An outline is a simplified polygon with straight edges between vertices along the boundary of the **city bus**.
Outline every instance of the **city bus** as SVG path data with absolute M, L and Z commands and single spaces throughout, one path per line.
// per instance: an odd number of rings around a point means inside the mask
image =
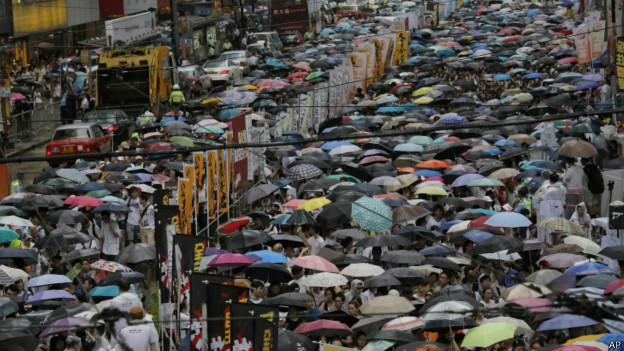
M 321 28 L 321 12 L 322 0 L 271 0 L 270 9 L 271 23 L 274 30 L 280 33 L 291 32 L 298 32 L 303 35 L 309 28 L 317 28 L 320 32 Z

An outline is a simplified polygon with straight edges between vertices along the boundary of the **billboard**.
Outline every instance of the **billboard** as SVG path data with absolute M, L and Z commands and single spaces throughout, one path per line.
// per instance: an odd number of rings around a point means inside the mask
M 33 32 L 42 31 L 67 26 L 67 7 L 66 0 L 52 0 L 43 2 L 32 0 L 28 1 L 12 0 L 13 20 L 13 28 L 15 36 L 20 36 L 27 35 Z
M 105 31 L 108 45 L 111 46 L 118 40 L 123 41 L 124 42 L 132 37 L 140 37 L 154 33 L 156 23 L 155 12 L 147 12 L 138 14 L 105 21 Z

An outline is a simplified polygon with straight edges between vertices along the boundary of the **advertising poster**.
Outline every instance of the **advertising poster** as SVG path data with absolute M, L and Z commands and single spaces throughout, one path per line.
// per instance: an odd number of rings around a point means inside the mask
M 279 312 L 278 308 L 263 305 L 232 303 L 232 336 L 233 349 L 236 350 L 238 345 L 242 350 L 265 351 L 277 351 L 277 321 L 279 318 Z
M 247 186 L 248 182 L 248 159 L 247 149 L 243 148 L 237 148 L 233 150 L 233 184 L 232 191 L 235 193 L 239 192 Z M 251 117 L 246 114 L 242 114 L 231 119 L 233 134 L 233 144 L 241 144 L 249 142 L 249 139 L 246 120 Z
M 584 23 L 573 29 L 574 39 L 577 52 L 577 57 L 578 63 L 586 63 L 590 62 L 589 43 L 587 31 L 587 27 Z
M 228 176 L 228 166 L 224 159 L 224 153 L 221 149 L 217 151 L 216 169 L 218 181 L 217 186 L 217 198 L 218 208 L 220 213 L 227 213 L 229 210 L 229 191 L 228 187 L 229 183 Z
M 589 29 L 590 35 L 589 34 L 591 59 L 593 60 L 599 58 L 605 50 L 606 48 L 604 37 L 605 21 L 596 21 L 591 24 Z
M 210 351 L 232 351 L 232 330 L 231 326 L 232 306 L 233 303 L 247 303 L 249 290 L 248 288 L 229 285 L 216 284 L 207 286 L 207 300 L 211 302 L 207 306 L 207 314 L 209 318 L 207 332 L 207 341 Z
M 207 162 L 207 178 L 206 187 L 208 207 L 208 219 L 216 219 L 216 210 L 217 189 L 216 182 L 217 178 L 216 167 L 216 151 L 208 151 L 206 155 Z
M 190 297 L 190 277 L 191 273 L 198 270 L 204 250 L 207 246 L 207 238 L 187 235 L 176 235 L 174 238 L 174 251 L 176 259 L 176 269 L 179 273 L 178 280 L 180 295 L 178 301 L 181 302 L 189 303 Z

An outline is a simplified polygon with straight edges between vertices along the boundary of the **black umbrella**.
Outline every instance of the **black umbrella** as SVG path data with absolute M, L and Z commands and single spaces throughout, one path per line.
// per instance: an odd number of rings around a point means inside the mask
M 278 351 L 315 351 L 314 345 L 311 339 L 306 336 L 302 334 L 295 333 L 289 330 L 280 329 L 277 336 L 278 344 Z
M 351 238 L 355 240 L 358 240 L 363 239 L 369 236 L 369 235 L 360 230 L 356 228 L 353 228 L 349 229 L 343 229 L 335 231 L 329 235 L 333 236 L 336 239 L 340 239 Z
M 333 320 L 341 322 L 349 326 L 350 327 L 357 323 L 359 319 L 343 311 L 334 311 L 326 313 L 325 313 L 319 316 L 320 320 L 321 319 Z
M 426 259 L 422 261 L 422 265 L 428 264 L 432 265 L 432 266 L 446 270 L 456 271 L 461 272 L 462 270 L 459 265 L 448 259 L 443 257 L 427 257 Z
M 48 195 L 57 193 L 55 189 L 45 184 L 31 184 L 24 187 L 24 191 L 27 192 L 41 194 Z
M 341 254 L 340 256 L 330 260 L 330 262 L 331 262 L 337 266 L 346 266 L 353 263 L 369 263 L 370 261 L 369 259 L 361 255 L 357 254 Z
M 290 225 L 296 226 L 300 226 L 314 224 L 316 223 L 316 221 L 307 211 L 303 210 L 295 210 L 291 216 L 286 223 Z
M 364 289 L 372 288 L 392 286 L 396 286 L 401 285 L 401 281 L 397 278 L 390 275 L 383 275 L 383 274 L 378 276 L 367 279 L 364 283 Z
M 342 225 L 350 222 L 352 218 L 351 215 L 352 206 L 352 202 L 341 201 L 337 201 L 324 206 L 322 212 L 318 215 L 316 219 L 316 223 L 320 225 L 324 230 L 335 228 Z
M 412 242 L 415 242 L 420 239 L 429 239 L 438 240 L 439 238 L 438 234 L 424 227 L 416 226 L 407 226 L 409 227 L 404 227 L 397 230 L 393 232 L 393 235 L 398 235 L 403 237 L 407 239 Z M 422 202 L 418 205 L 422 206 Z
M 517 156 L 522 155 L 528 152 L 529 151 L 519 147 L 514 147 L 505 151 L 501 154 L 500 155 L 500 159 L 503 160 L 512 158 Z
M 624 260 L 624 245 L 616 245 L 618 246 L 613 246 L 602 249 L 599 253 L 599 254 L 610 258 L 616 260 Z
M 477 323 L 472 319 L 466 317 L 462 317 L 464 318 L 449 320 L 433 320 L 427 321 L 424 327 L 424 330 L 450 329 L 455 329 L 453 330 L 461 329 L 465 329 L 475 327 L 477 326 Z
M 50 223 L 54 223 L 59 225 L 64 224 L 71 224 L 86 223 L 89 219 L 85 215 L 78 211 L 68 210 L 58 210 L 49 213 L 45 218 L 46 221 Z
M 381 261 L 394 263 L 401 264 L 408 264 L 417 265 L 421 263 L 425 258 L 424 256 L 412 251 L 402 250 L 397 250 L 395 251 L 391 251 L 387 252 L 383 257 L 382 255 Z
M 524 243 L 520 240 L 514 237 L 502 235 L 496 235 L 480 242 L 474 247 L 473 251 L 475 254 L 490 253 L 501 251 L 506 249 L 510 253 L 515 252 L 519 252 L 523 251 Z
M 615 158 L 617 159 L 612 159 L 607 161 L 603 164 L 605 169 L 609 169 L 612 170 L 624 168 L 624 158 Z
M 263 263 L 257 262 L 247 267 L 244 271 L 249 278 L 256 279 L 266 282 L 288 282 L 294 279 L 291 273 L 285 268 L 281 265 L 272 263 Z
M 294 146 L 290 145 L 282 145 L 280 146 L 274 146 L 267 148 L 266 154 L 267 158 L 272 159 L 281 159 L 281 157 L 288 157 L 297 155 L 297 150 Z M 292 141 L 293 139 L 289 140 L 284 141 Z
M 2 248 L 0 251 L 0 258 L 13 259 L 22 259 L 25 263 L 30 264 L 38 262 L 38 255 L 35 251 L 12 248 Z
M 434 156 L 434 158 L 439 160 L 450 159 L 454 159 L 459 157 L 471 147 L 468 145 L 460 143 L 454 143 L 440 151 L 437 152 Z
M 305 308 L 304 302 L 313 298 L 309 294 L 304 293 L 290 292 L 292 293 L 287 293 L 281 294 L 275 297 L 267 298 L 260 303 L 264 305 L 279 306 L 283 306 L 298 307 Z
M 107 164 L 102 167 L 102 172 L 120 172 L 125 171 L 128 167 L 129 169 L 130 165 L 125 163 L 121 163 L 120 162 L 116 163 L 111 163 Z
M 248 192 L 244 196 L 241 201 L 244 204 L 250 204 L 258 200 L 268 196 L 273 193 L 279 189 L 279 187 L 273 184 L 262 184 L 253 188 Z
M 54 178 L 58 175 L 56 175 L 56 171 L 52 169 L 47 169 L 40 174 L 35 177 L 33 181 L 34 184 L 42 183 L 48 180 L 49 179 Z
M 286 234 L 279 234 L 275 235 L 272 235 L 272 239 L 265 244 L 272 245 L 276 243 L 281 243 L 285 247 L 289 246 L 294 248 L 297 247 L 302 247 L 306 246 L 305 242 L 299 236 Z
M 43 195 L 40 196 L 28 198 L 19 203 L 17 206 L 18 207 L 25 210 L 36 210 L 39 208 L 55 208 L 63 206 L 63 201 L 61 198 L 51 195 Z
M 0 333 L 0 350 L 5 351 L 34 351 L 39 346 L 40 340 L 32 335 L 31 331 L 25 330 L 15 330 L 10 332 L 8 331 Z
M 105 177 L 105 180 L 112 182 L 133 183 L 141 183 L 142 179 L 138 176 L 134 174 L 125 172 L 119 172 L 121 173 L 116 173 L 110 174 Z
M 370 181 L 374 178 L 371 172 L 364 166 L 353 163 L 345 163 L 340 166 L 344 173 L 348 174 L 361 180 L 366 182 Z
M 114 285 L 118 283 L 122 279 L 126 279 L 129 283 L 134 284 L 139 283 L 145 280 L 145 276 L 138 272 L 117 272 L 101 280 L 98 283 L 99 286 L 103 286 Z
M 9 297 L 0 297 L 0 318 L 6 318 L 6 317 L 15 313 L 19 311 L 19 307 L 17 303 L 12 299 Z
M 419 282 L 423 281 L 425 279 L 423 275 L 419 272 L 415 270 L 409 268 L 403 267 L 398 268 L 393 268 L 389 269 L 381 275 L 390 275 L 402 281 L 406 285 L 414 286 Z
M 247 248 L 267 242 L 272 240 L 272 237 L 264 232 L 252 230 L 247 230 L 235 233 L 226 240 L 224 247 L 224 249 L 230 251 L 238 249 L 243 249 Z
M 79 260 L 90 259 L 99 256 L 100 254 L 99 250 L 90 248 L 75 250 L 65 255 L 60 262 L 61 264 Z
M 460 198 L 456 197 L 447 197 L 437 201 L 438 204 L 442 204 L 442 205 L 446 204 L 457 207 L 466 208 L 472 208 L 471 204 L 464 200 Z
M 384 329 L 371 336 L 367 336 L 367 340 L 387 340 L 391 341 L 407 343 L 419 341 L 416 337 L 410 333 L 404 331 L 393 329 Z
M 620 279 L 616 276 L 611 274 L 599 274 L 597 275 L 589 275 L 582 278 L 577 284 L 578 286 L 587 287 L 595 287 L 601 289 L 606 289 L 610 283 Z
M 134 264 L 145 261 L 156 260 L 156 249 L 154 245 L 143 243 L 139 243 L 137 244 L 127 246 L 120 251 L 115 260 L 116 262 L 123 263 L 129 263 Z
M 401 236 L 395 235 L 379 235 L 372 237 L 368 237 L 358 241 L 355 246 L 360 247 L 380 247 L 389 246 L 387 247 L 396 246 L 402 246 L 404 247 L 409 246 L 413 243 L 411 241 Z
M 75 232 L 59 234 L 51 234 L 47 236 L 39 241 L 36 246 L 42 248 L 54 248 L 59 250 L 63 250 L 73 245 L 85 243 L 94 239 L 85 233 Z

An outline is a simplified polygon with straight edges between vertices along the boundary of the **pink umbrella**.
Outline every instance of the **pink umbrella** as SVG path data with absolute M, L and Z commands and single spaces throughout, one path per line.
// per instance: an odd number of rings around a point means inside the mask
M 19 93 L 12 93 L 10 99 L 10 101 L 13 101 L 25 99 L 27 98 L 23 95 Z
M 532 312 L 544 312 L 552 309 L 552 303 L 549 299 L 541 298 L 529 297 L 531 298 L 525 298 L 513 299 L 508 302 L 517 304 L 527 308 Z
M 293 68 L 300 69 L 306 71 L 311 72 L 312 70 L 309 64 L 309 63 L 304 62 L 300 62 L 293 65 L 292 66 Z
M 333 273 L 340 273 L 339 269 L 333 264 L 327 260 L 319 256 L 304 256 L 295 259 L 291 261 L 291 265 L 296 265 L 301 267 L 318 271 L 321 271 Z
M 345 324 L 337 321 L 321 319 L 316 321 L 304 323 L 298 326 L 294 331 L 296 333 L 307 334 L 311 336 L 323 337 L 344 336 L 352 335 L 353 331 Z
M 295 199 L 288 201 L 285 205 L 284 203 L 284 207 L 296 209 L 297 208 L 306 202 L 308 200 L 300 199 Z
M 102 260 L 98 260 L 98 261 L 91 263 L 91 267 L 99 270 L 111 272 L 119 272 L 117 271 L 126 272 L 132 272 L 132 269 L 129 268 L 117 262 L 111 261 Z
M 87 196 L 73 196 L 68 198 L 62 203 L 65 204 L 77 206 L 85 206 L 96 207 L 104 203 L 103 202 L 103 201 L 99 199 L 93 197 Z
M 150 132 L 145 134 L 144 137 L 146 139 L 154 137 L 154 138 L 158 138 L 162 136 L 163 136 L 163 134 L 159 132 Z
M 203 119 L 205 120 L 201 120 L 196 123 L 197 126 L 217 126 L 219 123 L 219 121 L 212 119 Z
M 445 172 L 446 173 L 457 170 L 460 171 L 464 171 L 470 173 L 475 173 L 478 171 L 473 167 L 468 165 L 462 164 L 458 164 L 460 165 L 454 165 L 446 169 Z
M 17 194 L 10 195 L 3 198 L 2 201 L 3 201 L 11 199 L 24 199 L 28 197 L 28 194 L 26 193 L 15 193 Z
M 461 45 L 457 42 L 451 41 L 447 42 L 446 42 L 441 45 L 444 47 L 458 47 Z
M 422 183 L 435 181 L 440 182 L 444 184 L 446 184 L 446 181 L 442 178 L 438 176 L 434 177 L 430 177 L 421 182 Z
M 267 79 L 260 81 L 257 85 L 258 87 L 262 87 L 275 88 L 289 86 L 290 84 L 285 81 L 268 79 Z
M 619 288 L 623 286 L 624 286 L 624 279 L 620 279 L 622 280 L 617 280 L 610 283 L 604 291 L 603 294 L 606 295 L 614 292 Z
M 306 72 L 296 72 L 294 73 L 293 73 L 288 76 L 287 75 L 287 79 L 292 80 L 294 78 L 303 78 L 307 76 L 309 74 Z
M 152 177 L 152 180 L 157 182 L 160 183 L 170 182 L 174 180 L 173 179 L 167 176 L 162 175 L 158 174 L 154 174 Z
M 209 264 L 210 266 L 227 267 L 233 267 L 245 265 L 250 265 L 255 262 L 245 255 L 233 253 L 228 253 L 217 256 L 211 260 Z

